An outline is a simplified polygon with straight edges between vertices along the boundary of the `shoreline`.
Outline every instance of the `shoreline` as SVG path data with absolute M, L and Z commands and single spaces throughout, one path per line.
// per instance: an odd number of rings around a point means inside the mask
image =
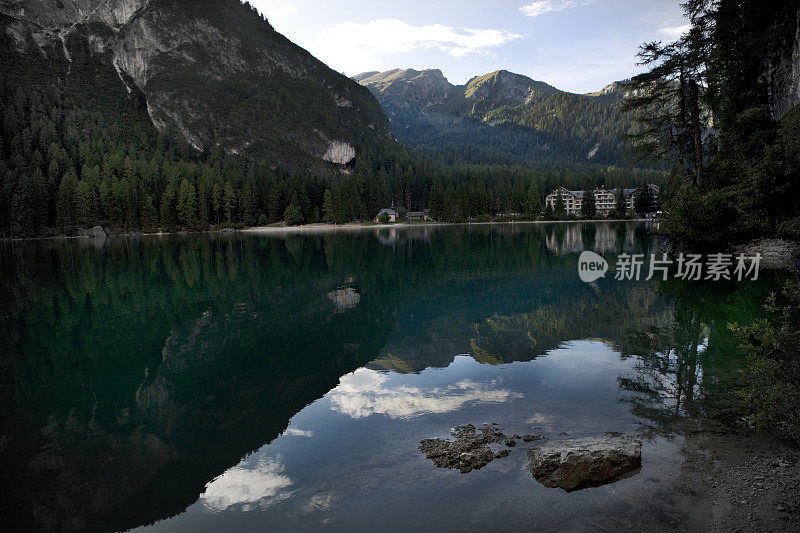
M 365 223 L 355 222 L 343 224 L 332 224 L 324 223 L 293 226 L 256 226 L 239 229 L 228 228 L 190 231 L 108 233 L 103 237 L 84 235 L 64 235 L 41 237 L 23 237 L 19 238 L 5 237 L 0 237 L 0 242 L 14 242 L 48 240 L 73 240 L 96 239 L 123 237 L 144 237 L 182 235 L 193 235 L 225 233 L 251 233 L 258 234 L 281 233 L 305 233 L 347 231 L 358 231 L 368 229 L 380 229 L 455 226 L 504 225 L 523 225 L 579 223 L 622 222 L 638 222 L 657 221 L 657 219 L 637 218 L 629 219 L 551 220 L 528 220 L 477 222 L 405 222 L 381 224 L 377 223 Z

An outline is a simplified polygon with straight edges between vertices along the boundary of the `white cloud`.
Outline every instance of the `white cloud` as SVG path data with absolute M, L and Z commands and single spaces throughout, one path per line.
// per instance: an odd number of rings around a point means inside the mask
M 314 434 L 313 431 L 307 430 L 303 430 L 295 428 L 289 428 L 282 434 L 289 436 L 296 436 L 307 437 L 311 438 Z
M 504 403 L 524 396 L 519 393 L 497 387 L 495 382 L 482 383 L 466 379 L 445 387 L 426 388 L 402 385 L 393 387 L 386 384 L 388 375 L 370 369 L 362 368 L 342 377 L 339 385 L 328 394 L 333 410 L 347 415 L 353 418 L 362 418 L 375 414 L 404 419 L 431 413 L 444 413 L 454 411 L 471 402 L 484 403 Z
M 670 40 L 675 40 L 681 37 L 683 34 L 688 32 L 691 28 L 691 24 L 685 24 L 683 25 L 659 28 L 658 32 L 659 34 Z
M 268 20 L 272 23 L 298 13 L 299 11 L 297 7 L 294 3 L 283 0 L 250 0 L 251 5 L 257 8 L 260 12 L 266 16 Z
M 483 29 L 459 28 L 437 24 L 414 26 L 397 19 L 377 19 L 364 23 L 344 22 L 318 32 L 308 47 L 313 54 L 334 68 L 353 74 L 364 71 L 383 68 L 382 57 L 410 52 L 416 50 L 438 50 L 457 58 L 472 54 L 489 54 L 492 49 L 522 37 L 504 29 Z
M 556 12 L 580 5 L 592 5 L 596 3 L 595 0 L 536 0 L 529 4 L 520 7 L 519 9 L 526 17 L 536 17 L 544 14 Z
M 253 466 L 243 463 L 231 468 L 207 484 L 204 493 L 200 496 L 200 500 L 207 509 L 217 512 L 229 510 L 242 511 L 249 511 L 257 509 L 263 509 L 288 498 L 295 492 L 288 489 L 295 483 L 283 473 L 284 468 L 277 460 L 269 459 L 261 459 Z

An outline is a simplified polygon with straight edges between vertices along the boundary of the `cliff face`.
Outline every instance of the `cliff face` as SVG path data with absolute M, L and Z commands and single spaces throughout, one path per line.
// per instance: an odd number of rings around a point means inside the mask
M 441 70 L 435 69 L 419 71 L 411 69 L 395 69 L 383 73 L 375 72 L 364 73 L 352 78 L 357 82 L 371 89 L 382 98 L 386 98 L 406 107 L 413 106 L 425 108 L 442 103 L 449 95 L 454 88 L 444 76 Z
M 62 62 L 66 72 L 54 72 L 54 77 L 69 76 L 74 56 L 89 53 L 94 60 L 113 67 L 118 75 L 120 97 L 142 94 L 146 102 L 147 112 L 154 126 L 182 137 L 198 151 L 218 147 L 228 152 L 307 166 L 323 165 L 332 142 L 356 144 L 390 137 L 390 127 L 379 106 L 369 91 L 334 71 L 278 33 L 252 9 L 233 0 L 0 0 L 0 29 L 13 43 L 21 64 L 32 54 Z
M 767 57 L 765 68 L 765 76 L 769 92 L 771 106 L 774 118 L 779 119 L 791 108 L 800 102 L 800 6 L 797 11 L 795 20 L 786 21 L 788 27 L 782 42 L 776 43 L 775 51 Z

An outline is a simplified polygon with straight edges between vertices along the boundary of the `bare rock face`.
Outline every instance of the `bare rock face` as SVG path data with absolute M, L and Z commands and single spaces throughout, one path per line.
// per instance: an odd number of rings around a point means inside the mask
M 107 89 L 121 100 L 142 96 L 151 122 L 157 129 L 182 139 L 199 151 L 216 147 L 230 153 L 281 164 L 332 173 L 337 170 L 325 162 L 346 165 L 356 156 L 352 143 L 362 133 L 375 140 L 392 138 L 388 120 L 367 89 L 332 70 L 280 34 L 258 12 L 236 0 L 205 2 L 187 0 L 0 0 L 0 36 L 9 36 L 17 54 L 45 55 L 52 60 L 54 82 L 71 75 L 72 59 L 88 57 L 97 70 L 115 68 L 120 84 Z M 93 91 L 90 77 L 87 91 Z M 314 102 L 313 112 L 307 103 Z
M 764 77 L 769 93 L 772 112 L 774 118 L 779 119 L 790 109 L 800 102 L 800 8 L 798 8 L 795 15 L 795 20 L 789 21 L 794 27 L 794 31 L 775 42 L 773 51 L 765 60 L 765 68 Z
M 322 159 L 335 164 L 345 165 L 355 158 L 356 154 L 355 148 L 346 142 L 332 141 L 329 145 L 327 150 L 323 155 Z
M 800 243 L 781 239 L 769 238 L 757 239 L 734 248 L 731 251 L 734 255 L 743 254 L 747 257 L 753 257 L 757 254 L 761 255 L 760 268 L 765 269 L 777 270 L 790 269 L 800 265 Z
M 602 485 L 616 481 L 636 472 L 641 466 L 641 453 L 642 441 L 632 436 L 619 433 L 606 433 L 601 436 L 570 440 L 551 441 L 528 451 L 529 468 L 536 479 L 546 487 L 561 488 L 568 492 L 584 488 Z
M 414 106 L 425 108 L 442 103 L 454 88 L 446 79 L 441 71 L 437 69 L 418 71 L 411 69 L 394 69 L 386 72 L 368 72 L 352 77 L 355 81 L 369 88 L 380 99 L 388 99 L 394 102 L 398 102 L 403 107 Z

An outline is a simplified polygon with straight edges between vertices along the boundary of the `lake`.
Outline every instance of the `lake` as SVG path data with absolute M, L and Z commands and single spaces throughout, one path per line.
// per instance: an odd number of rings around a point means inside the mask
M 730 423 L 737 417 L 736 391 L 742 359 L 726 324 L 760 317 L 762 301 L 780 282 L 764 271 L 759 282 L 617 281 L 611 275 L 589 284 L 578 278 L 578 253 L 594 249 L 613 264 L 619 253 L 654 253 L 659 243 L 647 224 L 632 222 L 389 227 L 307 233 L 177 235 L 0 243 L 1 404 L 2 522 L 25 530 L 251 531 L 576 530 L 632 528 L 683 529 L 689 504 L 670 484 L 681 464 L 680 438 L 669 424 L 681 417 L 714 417 Z M 418 449 L 421 439 L 449 436 L 454 425 L 495 423 L 507 433 L 535 433 L 549 440 L 588 436 L 616 430 L 643 438 L 643 470 L 616 483 L 569 493 L 540 485 L 526 468 L 528 443 L 515 446 L 510 455 L 469 473 L 435 467 Z

